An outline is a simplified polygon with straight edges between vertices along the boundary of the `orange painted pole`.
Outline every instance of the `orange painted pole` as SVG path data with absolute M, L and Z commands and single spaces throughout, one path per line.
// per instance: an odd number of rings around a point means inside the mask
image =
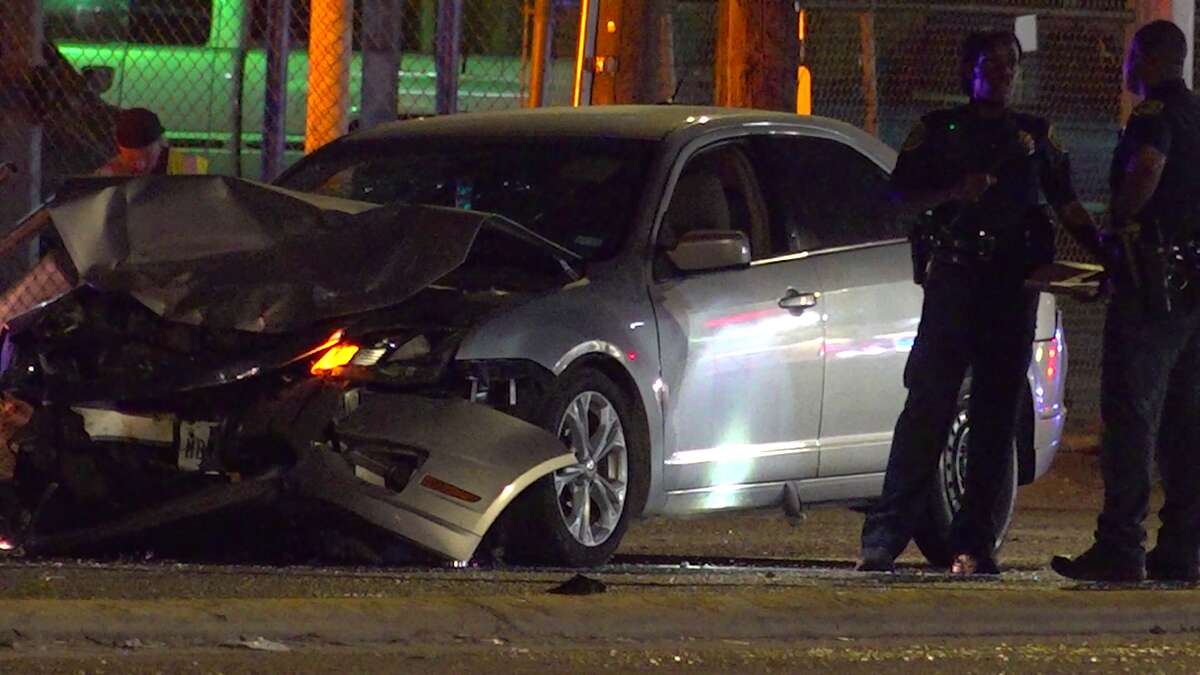
M 310 153 L 347 132 L 349 124 L 350 90 L 349 82 L 352 53 L 353 0 L 312 0 L 310 23 L 308 91 L 306 120 L 305 153 Z
M 808 66 L 800 65 L 797 71 L 797 82 L 796 113 L 802 115 L 812 115 L 812 76 Z
M 876 53 L 875 21 L 873 12 L 864 12 L 859 15 L 861 50 L 862 78 L 862 90 L 864 101 L 864 114 L 863 129 L 875 136 L 878 131 L 878 113 L 879 107 Z
M 534 7 L 533 22 L 533 33 L 530 66 L 530 89 L 526 107 L 537 108 L 542 106 L 545 94 L 549 63 L 549 54 L 551 35 L 551 0 L 536 0 Z
M 720 106 L 738 107 L 746 105 L 745 68 L 747 59 L 746 18 L 743 4 L 735 0 L 719 0 L 718 7 L 717 40 L 714 77 L 715 87 L 714 95 L 715 103 Z

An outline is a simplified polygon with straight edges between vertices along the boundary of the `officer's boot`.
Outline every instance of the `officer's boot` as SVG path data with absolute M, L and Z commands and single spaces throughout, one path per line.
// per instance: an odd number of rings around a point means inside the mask
M 886 548 L 878 547 L 864 547 L 861 552 L 860 557 L 855 566 L 855 571 L 872 572 L 894 572 L 894 557 Z
M 1067 578 L 1084 581 L 1123 582 L 1137 582 L 1146 579 L 1145 556 L 1140 551 L 1136 554 L 1122 554 L 1097 543 L 1082 554 L 1073 559 L 1063 556 L 1054 556 L 1051 562 L 1052 570 Z
M 1151 550 L 1147 555 L 1145 565 L 1147 578 L 1157 581 L 1170 581 L 1190 583 L 1200 582 L 1200 563 L 1194 550 L 1188 556 L 1163 546 L 1160 541 L 1160 545 Z

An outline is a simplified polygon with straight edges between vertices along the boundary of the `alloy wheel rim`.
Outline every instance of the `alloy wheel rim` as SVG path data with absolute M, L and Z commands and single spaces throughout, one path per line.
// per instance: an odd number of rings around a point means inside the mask
M 559 425 L 558 436 L 576 457 L 577 463 L 559 470 L 553 475 L 554 488 L 560 514 L 569 532 L 578 543 L 590 547 L 601 545 L 613 535 L 623 513 L 627 495 L 629 463 L 623 426 L 615 407 L 602 393 L 587 391 L 575 396 L 565 410 Z
M 965 489 L 970 431 L 967 412 L 963 411 L 958 414 L 953 424 L 947 448 L 942 460 L 944 489 L 953 510 L 957 512 L 962 507 L 961 500 Z
M 957 513 L 962 507 L 962 502 L 966 487 L 966 479 L 969 461 L 970 436 L 971 424 L 966 410 L 960 412 L 953 423 L 949 439 L 941 461 L 943 480 L 943 488 L 953 511 Z M 1011 523 L 1012 513 L 1012 502 L 997 501 L 992 515 L 998 530 L 995 534 L 997 548 L 1003 539 Z

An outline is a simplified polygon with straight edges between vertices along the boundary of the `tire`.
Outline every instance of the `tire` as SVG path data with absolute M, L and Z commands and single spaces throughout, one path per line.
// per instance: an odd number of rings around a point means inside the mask
M 543 408 L 541 425 L 562 438 L 565 445 L 575 451 L 581 462 L 544 477 L 528 488 L 518 499 L 504 558 L 515 562 L 572 567 L 591 567 L 606 563 L 615 552 L 632 518 L 637 516 L 645 504 L 649 470 L 649 438 L 642 408 L 613 380 L 597 370 L 584 367 L 564 374 L 548 395 Z M 583 435 L 580 419 L 588 425 Z
M 970 433 L 970 422 L 966 397 L 962 397 L 946 444 L 938 461 L 938 467 L 931 490 L 927 516 L 924 523 L 914 535 L 914 541 L 929 563 L 938 567 L 949 567 L 955 552 L 951 550 L 950 531 L 954 516 L 960 509 L 965 480 Z M 993 514 L 998 530 L 994 535 L 996 544 L 992 554 L 997 555 L 1002 547 L 1014 514 L 1018 481 L 1018 458 L 1015 438 L 1011 450 L 1013 455 L 1009 467 L 1008 475 L 1002 477 L 1002 488 Z

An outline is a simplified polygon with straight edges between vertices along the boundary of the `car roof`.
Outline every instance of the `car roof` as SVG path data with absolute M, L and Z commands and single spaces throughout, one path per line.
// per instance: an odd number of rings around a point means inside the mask
M 760 110 L 703 106 L 663 105 L 615 105 L 617 106 L 559 107 L 456 114 L 426 117 L 384 124 L 346 138 L 345 142 L 352 145 L 407 140 L 445 138 L 598 137 L 658 141 L 674 134 L 698 136 L 716 129 L 761 124 L 770 124 L 809 128 L 840 137 L 886 161 L 894 160 L 895 153 L 889 147 L 856 127 L 830 118 Z

